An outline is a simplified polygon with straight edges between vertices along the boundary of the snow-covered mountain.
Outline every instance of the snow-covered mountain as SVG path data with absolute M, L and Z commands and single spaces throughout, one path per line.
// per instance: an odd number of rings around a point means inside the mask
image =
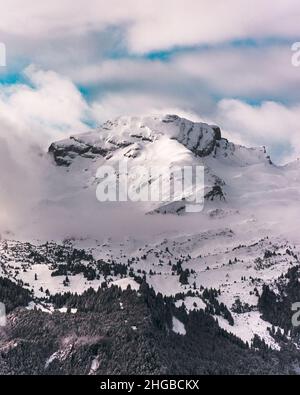
M 235 144 L 222 137 L 220 128 L 203 123 L 196 123 L 174 115 L 165 116 L 131 117 L 121 117 L 113 121 L 109 121 L 97 130 L 85 134 L 72 136 L 68 139 L 54 143 L 50 147 L 49 151 L 61 174 L 67 174 L 68 182 L 63 184 L 63 190 L 54 197 L 63 200 L 68 192 L 68 187 L 77 193 L 79 201 L 88 197 L 81 197 L 83 188 L 94 196 L 97 185 L 97 169 L 103 165 L 113 166 L 117 171 L 119 165 L 126 163 L 129 175 L 129 184 L 134 184 L 139 178 L 139 184 L 146 187 L 151 183 L 152 187 L 159 186 L 158 178 L 151 177 L 148 173 L 141 177 L 136 171 L 141 166 L 147 169 L 156 166 L 162 169 L 162 180 L 169 182 L 171 170 L 178 167 L 202 165 L 205 170 L 204 185 L 197 185 L 198 189 L 204 188 L 206 203 L 204 211 L 219 207 L 226 211 L 245 209 L 252 207 L 263 210 L 270 205 L 282 204 L 285 200 L 293 206 L 299 199 L 297 164 L 278 167 L 273 164 L 264 147 L 248 148 Z M 136 207 L 145 212 L 184 214 L 185 202 L 181 200 L 189 196 L 174 196 L 171 204 L 154 203 L 134 204 L 133 211 Z
M 85 134 L 73 136 L 68 139 L 54 143 L 50 146 L 49 151 L 53 157 L 56 164 L 74 180 L 78 180 L 82 187 L 92 188 L 97 185 L 96 172 L 98 167 L 104 164 L 117 168 L 121 163 L 127 163 L 129 175 L 129 184 L 134 182 L 137 177 L 137 167 L 142 166 L 149 169 L 156 165 L 164 171 L 163 180 L 169 177 L 169 171 L 177 166 L 192 166 L 201 165 L 205 167 L 205 189 L 204 193 L 208 201 L 226 201 L 231 202 L 235 198 L 239 199 L 257 190 L 257 182 L 261 181 L 255 177 L 257 172 L 263 172 L 265 185 L 262 189 L 269 189 L 274 184 L 273 175 L 277 168 L 273 166 L 264 148 L 248 148 L 234 144 L 222 137 L 220 128 L 202 123 L 195 123 L 174 115 L 139 117 L 121 117 L 114 121 L 108 121 L 100 129 Z M 166 205 L 167 210 L 157 205 L 149 206 L 157 212 L 184 212 L 178 209 L 178 204 Z M 146 176 L 140 180 L 140 185 L 146 185 L 150 182 L 157 185 L 159 180 Z M 175 200 L 180 201 L 183 196 L 176 196 Z M 145 205 L 144 211 L 150 209 Z M 198 188 L 204 187 L 200 184 Z
M 97 289 L 104 282 L 138 289 L 137 278 L 144 277 L 157 293 L 176 296 L 176 306 L 184 304 L 187 310 L 205 309 L 218 320 L 220 326 L 250 343 L 256 334 L 272 347 L 279 350 L 281 344 L 270 328 L 275 325 L 281 331 L 286 330 L 286 340 L 291 338 L 290 325 L 278 324 L 265 313 L 262 303 L 266 285 L 277 295 L 289 284 L 288 270 L 299 268 L 300 240 L 297 218 L 300 198 L 299 173 L 299 161 L 283 166 L 275 166 L 263 148 L 246 148 L 224 139 L 219 127 L 202 123 L 196 123 L 174 115 L 165 116 L 123 117 L 107 122 L 96 130 L 53 143 L 49 149 L 49 172 L 46 177 L 47 186 L 23 229 L 22 238 L 26 240 L 26 230 L 30 230 L 30 243 L 13 240 L 3 240 L 0 244 L 1 274 L 32 290 L 36 299 L 32 303 L 50 311 L 54 308 L 47 302 L 39 300 L 50 294 L 67 291 L 81 293 L 90 287 Z M 169 182 L 170 170 L 176 167 L 203 165 L 205 170 L 204 184 L 196 187 L 204 189 L 205 202 L 203 212 L 188 213 L 184 210 L 188 196 L 176 196 L 176 202 L 100 202 L 95 198 L 98 183 L 97 170 L 100 166 L 109 165 L 116 169 L 125 161 L 128 167 L 129 184 L 136 182 L 138 166 L 151 169 L 154 164 L 162 169 L 163 177 Z M 147 174 L 139 181 L 143 185 L 154 184 L 158 181 Z

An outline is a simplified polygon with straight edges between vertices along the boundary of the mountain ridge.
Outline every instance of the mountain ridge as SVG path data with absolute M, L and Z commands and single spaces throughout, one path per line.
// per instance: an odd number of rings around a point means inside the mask
M 101 126 L 95 130 L 83 134 L 73 135 L 68 139 L 52 143 L 49 148 L 49 153 L 53 155 L 54 159 L 58 165 L 70 166 L 77 153 L 91 159 L 97 155 L 104 156 L 118 149 L 142 142 L 152 142 L 164 135 L 179 142 L 197 156 L 202 157 L 207 157 L 215 150 L 221 146 L 224 150 L 234 151 L 235 147 L 244 148 L 250 152 L 257 152 L 261 154 L 266 154 L 265 148 L 247 148 L 230 142 L 226 139 L 222 137 L 220 127 L 201 122 L 194 122 L 176 115 L 168 114 L 164 116 L 123 116 L 111 121 L 107 121 Z

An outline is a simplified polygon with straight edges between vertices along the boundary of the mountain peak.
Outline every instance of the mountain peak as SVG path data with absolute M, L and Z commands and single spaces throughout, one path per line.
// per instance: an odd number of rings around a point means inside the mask
M 198 157 L 205 157 L 211 154 L 216 147 L 218 141 L 222 140 L 220 127 L 213 125 L 209 125 L 205 123 L 191 121 L 173 114 L 166 115 L 140 116 L 125 116 L 119 117 L 114 120 L 108 120 L 98 129 L 88 133 L 72 136 L 68 139 L 54 143 L 50 146 L 49 151 L 53 156 L 58 165 L 69 166 L 78 155 L 88 158 L 93 158 L 99 156 L 106 157 L 118 149 L 130 146 L 145 145 L 152 143 L 164 136 L 172 140 L 176 140 Z

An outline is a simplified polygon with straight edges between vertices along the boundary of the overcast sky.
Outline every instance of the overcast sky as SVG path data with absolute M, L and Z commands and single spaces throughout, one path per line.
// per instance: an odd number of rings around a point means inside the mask
M 15 146 L 16 141 L 22 141 L 46 148 L 51 141 L 85 130 L 115 116 L 131 114 L 170 112 L 219 124 L 228 138 L 247 145 L 265 145 L 277 163 L 300 157 L 300 67 L 291 66 L 292 44 L 300 41 L 300 0 L 154 0 L 53 0 L 49 1 L 31 0 L 0 0 L 0 41 L 7 46 L 7 67 L 0 67 L 0 140 L 8 147 Z

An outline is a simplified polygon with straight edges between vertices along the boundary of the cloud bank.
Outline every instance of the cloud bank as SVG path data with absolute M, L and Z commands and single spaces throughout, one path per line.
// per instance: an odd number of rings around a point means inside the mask
M 119 0 L 112 0 L 108 3 L 103 0 L 76 1 L 66 0 L 54 0 L 48 3 L 37 0 L 27 0 L 25 6 L 23 0 L 11 0 L 9 3 L 3 0 L 0 2 L 1 10 L 1 17 L 0 30 L 10 35 L 20 35 L 24 38 L 35 38 L 64 37 L 70 35 L 78 35 L 93 31 L 100 31 L 112 25 L 122 27 L 126 34 L 126 43 L 130 51 L 140 53 L 161 50 L 176 46 L 188 46 L 217 43 L 252 37 L 258 39 L 267 37 L 296 38 L 299 32 L 299 22 L 300 12 L 298 0 L 252 0 L 250 8 L 247 0 L 228 0 L 224 2 L 216 0 L 156 0 L 126 0 L 126 2 Z

